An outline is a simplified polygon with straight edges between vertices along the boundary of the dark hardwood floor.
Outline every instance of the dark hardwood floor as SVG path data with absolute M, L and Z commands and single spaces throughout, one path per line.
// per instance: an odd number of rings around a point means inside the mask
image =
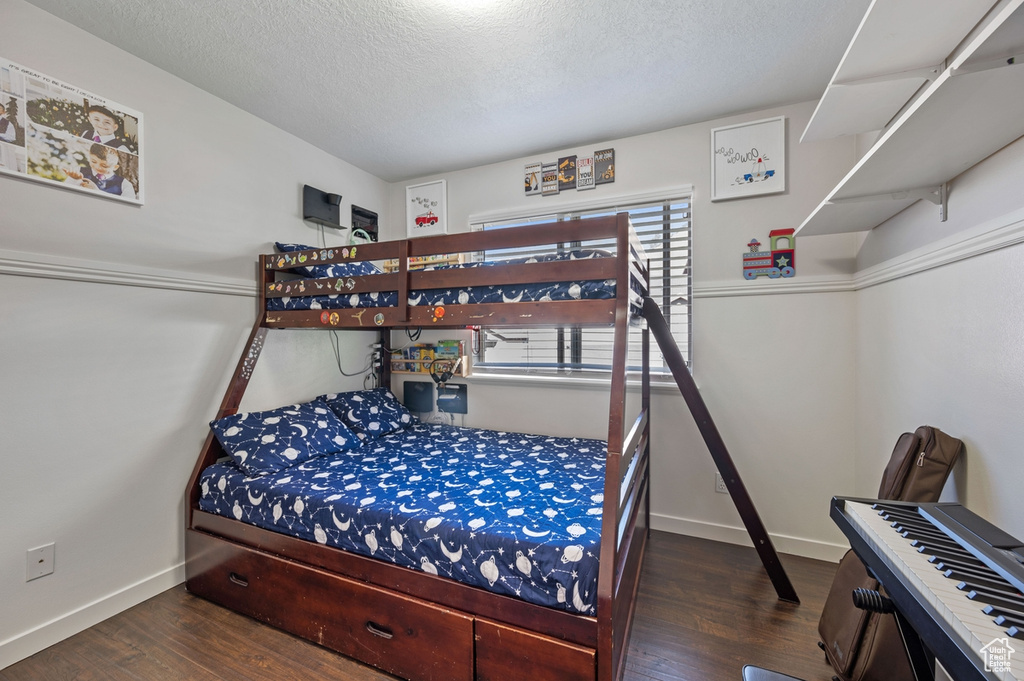
M 627 663 L 626 681 L 739 681 L 743 664 L 754 664 L 813 681 L 827 681 L 832 675 L 817 645 L 817 623 L 836 565 L 788 555 L 782 561 L 802 601 L 799 605 L 779 601 L 753 549 L 653 531 L 641 582 L 640 593 Z M 180 585 L 0 672 L 2 681 L 125 680 L 381 681 L 392 677 L 193 596 Z

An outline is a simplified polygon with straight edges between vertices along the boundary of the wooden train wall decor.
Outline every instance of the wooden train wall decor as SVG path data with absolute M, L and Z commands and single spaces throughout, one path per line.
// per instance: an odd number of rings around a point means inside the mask
M 743 254 L 743 277 L 748 280 L 753 280 L 761 276 L 766 276 L 772 279 L 783 277 L 787 278 L 795 276 L 795 241 L 794 228 L 773 230 L 769 232 L 770 246 L 770 252 L 760 252 L 761 243 L 754 237 L 747 245 L 749 250 Z

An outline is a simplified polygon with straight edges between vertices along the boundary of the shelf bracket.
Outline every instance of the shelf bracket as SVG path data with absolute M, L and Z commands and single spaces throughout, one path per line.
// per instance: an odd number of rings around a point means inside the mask
M 944 222 L 947 220 L 948 212 L 948 182 L 941 184 L 938 189 L 938 195 L 928 199 L 939 206 L 939 216 L 940 222 Z
M 901 71 L 885 73 L 872 76 L 850 79 L 834 81 L 830 86 L 855 86 L 859 85 L 894 81 L 910 79 L 922 79 L 926 81 L 934 80 L 943 70 L 944 66 L 943 62 L 935 65 Z
M 941 185 L 903 190 L 894 192 L 847 197 L 833 198 L 828 201 L 832 204 L 841 204 L 861 202 L 875 202 L 889 200 L 926 200 L 939 207 L 939 217 L 941 222 L 946 222 L 948 210 L 947 196 L 948 192 L 948 183 L 942 183 Z
M 962 65 L 952 68 L 950 72 L 951 76 L 967 75 L 997 68 L 1002 68 L 1008 66 L 1017 66 L 1024 65 L 1024 53 L 1012 56 L 986 60 L 968 61 Z

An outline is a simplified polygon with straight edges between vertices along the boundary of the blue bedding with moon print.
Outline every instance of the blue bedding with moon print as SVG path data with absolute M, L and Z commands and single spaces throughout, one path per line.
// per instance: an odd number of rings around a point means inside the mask
M 615 279 L 566 282 L 525 284 L 512 283 L 500 285 L 445 289 L 414 290 L 409 293 L 408 304 L 412 306 L 427 306 L 486 303 L 610 299 L 615 297 Z M 267 309 L 271 311 L 315 309 L 328 309 L 396 306 L 398 295 L 396 291 L 375 292 L 297 297 L 267 298 Z M 567 253 L 540 255 L 526 258 L 455 265 L 442 265 L 425 269 L 437 269 L 464 268 L 562 260 L 577 260 L 608 256 L 605 251 L 578 249 Z
M 598 440 L 542 436 L 438 425 L 418 424 L 364 443 L 360 448 L 315 458 L 271 475 L 249 479 L 229 461 L 207 467 L 201 479 L 200 509 L 269 529 L 456 580 L 541 605 L 587 615 L 595 615 L 606 445 Z

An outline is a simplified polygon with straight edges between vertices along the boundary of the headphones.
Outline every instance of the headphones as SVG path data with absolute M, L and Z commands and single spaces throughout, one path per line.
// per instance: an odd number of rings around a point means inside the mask
M 373 238 L 366 230 L 359 228 L 354 228 L 350 235 L 349 241 L 350 245 L 357 245 L 373 243 Z
M 428 366 L 428 371 L 432 379 L 438 386 L 442 386 L 453 377 L 461 364 L 461 358 L 454 360 L 444 359 L 440 360 L 436 359 L 430 362 Z

